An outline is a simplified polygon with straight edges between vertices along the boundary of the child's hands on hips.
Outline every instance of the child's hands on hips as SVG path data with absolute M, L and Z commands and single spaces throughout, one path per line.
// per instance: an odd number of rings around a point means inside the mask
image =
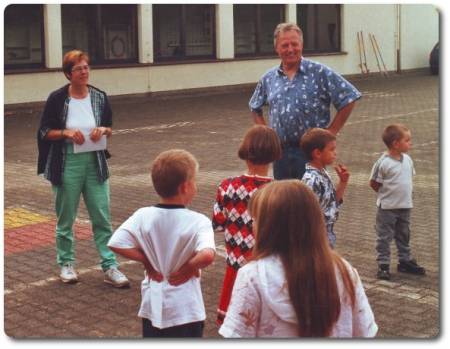
M 148 278 L 153 280 L 157 282 L 162 282 L 164 278 L 162 274 L 153 269 L 154 268 L 150 269 L 146 268 L 146 271 Z
M 348 170 L 344 165 L 340 164 L 339 163 L 336 167 L 335 165 L 335 170 L 341 182 L 347 183 L 349 179 L 350 175 L 350 174 Z
M 169 283 L 173 286 L 177 286 L 182 284 L 186 282 L 193 277 L 199 277 L 200 275 L 199 269 L 194 267 L 189 263 L 191 261 L 187 261 L 179 270 L 170 274 L 168 279 Z

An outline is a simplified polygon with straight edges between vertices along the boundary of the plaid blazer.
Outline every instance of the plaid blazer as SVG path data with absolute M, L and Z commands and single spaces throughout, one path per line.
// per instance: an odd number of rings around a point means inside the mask
M 65 129 L 69 104 L 71 98 L 68 93 L 69 83 L 61 88 L 51 93 L 47 100 L 41 119 L 39 128 L 37 133 L 38 153 L 38 166 L 37 173 L 42 175 L 54 185 L 61 185 L 66 151 L 65 140 L 50 141 L 45 139 L 48 132 L 52 129 Z M 97 127 L 112 127 L 112 111 L 106 93 L 88 84 L 89 93 L 91 98 L 92 109 Z M 97 167 L 97 174 L 99 182 L 103 182 L 110 176 L 106 159 L 110 157 L 109 151 L 105 150 L 100 151 L 96 151 Z

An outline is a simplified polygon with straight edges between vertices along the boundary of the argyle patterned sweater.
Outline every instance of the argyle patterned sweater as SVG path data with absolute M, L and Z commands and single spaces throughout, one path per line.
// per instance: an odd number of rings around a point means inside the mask
M 247 209 L 250 198 L 261 186 L 272 181 L 273 178 L 253 175 L 242 175 L 240 176 L 223 180 L 218 188 L 212 218 L 213 226 L 215 231 L 224 231 L 227 256 L 226 260 L 228 265 L 237 270 L 241 267 L 246 264 L 250 255 L 255 242 L 254 236 L 252 230 L 252 225 L 253 221 Z

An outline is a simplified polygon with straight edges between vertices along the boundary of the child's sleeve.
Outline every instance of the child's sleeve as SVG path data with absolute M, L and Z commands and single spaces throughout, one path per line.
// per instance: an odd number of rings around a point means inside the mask
M 140 231 L 140 226 L 141 216 L 138 210 L 130 217 L 114 232 L 109 241 L 107 247 L 123 248 L 122 249 L 139 247 L 135 234 Z
M 415 167 L 414 166 L 414 162 L 411 157 L 408 156 L 409 160 L 411 164 L 412 174 L 412 176 L 416 175 Z
M 384 179 L 383 180 L 383 175 L 382 158 L 381 158 L 377 160 L 373 166 L 371 171 L 370 180 L 372 180 L 381 184 L 383 183 Z
M 226 338 L 235 337 L 242 337 L 246 338 L 251 337 L 256 337 L 257 331 L 259 325 L 261 310 L 261 298 L 253 282 L 251 273 L 247 273 L 247 269 L 241 268 L 238 272 L 236 280 L 233 289 L 231 299 L 223 325 L 219 328 L 219 334 Z
M 353 330 L 352 337 L 375 337 L 378 330 L 378 327 L 375 321 L 374 315 L 371 308 L 366 295 L 361 281 L 357 271 L 353 268 L 353 277 L 355 288 L 355 305 L 353 309 Z
M 195 252 L 198 252 L 202 250 L 207 248 L 211 249 L 215 251 L 214 233 L 211 221 L 205 216 L 201 215 L 201 219 L 199 222 L 197 237 L 196 241 Z
M 225 223 L 227 219 L 227 211 L 225 207 L 224 206 L 224 196 L 225 194 L 221 184 L 218 189 L 217 192 L 216 196 L 216 200 L 213 207 L 213 214 L 212 221 L 213 229 L 216 231 L 224 231 L 225 229 Z

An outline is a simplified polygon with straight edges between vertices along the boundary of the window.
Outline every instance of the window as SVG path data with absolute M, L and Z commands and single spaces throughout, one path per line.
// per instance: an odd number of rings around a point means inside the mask
M 340 5 L 336 4 L 320 4 L 318 5 L 310 4 L 304 5 L 297 5 L 297 22 L 303 31 L 304 43 L 304 53 L 339 52 L 341 48 L 340 23 Z
M 176 4 L 170 5 L 167 4 L 163 5 L 153 5 L 154 23 L 155 61 L 168 61 L 205 58 L 215 58 L 215 34 L 214 5 L 182 5 Z
M 63 54 L 73 49 L 79 49 L 88 53 L 92 64 L 105 64 L 118 63 L 137 62 L 137 31 L 136 16 L 137 10 L 136 5 L 61 5 L 62 19 L 62 28 Z
M 273 33 L 276 27 L 279 23 L 284 22 L 284 5 L 263 5 L 244 4 L 240 5 L 234 5 L 233 10 L 234 16 L 235 56 L 275 55 L 273 40 Z
M 4 13 L 4 60 L 5 68 L 26 68 L 43 67 L 44 63 L 43 28 L 43 10 L 42 5 L 17 4 L 7 6 Z

